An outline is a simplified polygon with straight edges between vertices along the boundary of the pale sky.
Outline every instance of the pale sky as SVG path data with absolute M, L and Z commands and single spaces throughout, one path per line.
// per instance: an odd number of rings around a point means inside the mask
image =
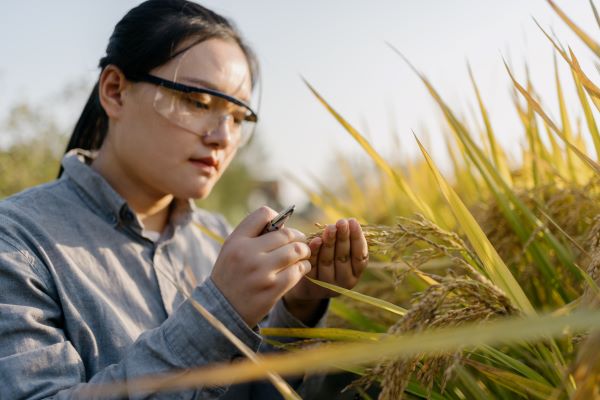
M 534 83 L 553 115 L 557 115 L 551 46 L 531 19 L 533 15 L 545 28 L 553 29 L 564 44 L 571 45 L 591 76 L 597 78 L 592 57 L 543 0 L 407 0 L 371 1 L 351 0 L 255 1 L 211 0 L 200 3 L 232 19 L 259 56 L 263 74 L 263 99 L 260 111 L 260 132 L 269 167 L 264 172 L 265 177 L 277 178 L 284 172 L 292 172 L 310 185 L 310 176 L 336 176 L 331 166 L 336 151 L 350 156 L 363 155 L 358 146 L 316 100 L 301 81 L 301 74 L 339 111 L 358 128 L 368 127 L 369 137 L 376 148 L 389 159 L 416 155 L 411 129 L 423 137 L 428 131 L 433 152 L 441 154 L 441 119 L 436 107 L 420 81 L 401 59 L 386 46 L 386 40 L 402 51 L 416 67 L 427 75 L 449 103 L 468 116 L 475 99 L 468 79 L 466 60 L 470 62 L 490 111 L 493 125 L 504 143 L 516 152 L 523 137 L 509 94 L 510 83 L 502 62 L 502 56 L 510 59 L 520 80 L 524 79 L 524 63 L 528 62 Z M 23 99 L 58 113 L 70 131 L 83 106 L 83 98 L 55 111 L 48 102 L 67 85 L 82 82 L 89 87 L 86 97 L 98 75 L 97 63 L 102 56 L 114 26 L 126 11 L 139 2 L 128 0 L 82 1 L 13 1 L 5 1 L 0 17 L 0 85 L 0 118 L 4 117 L 9 106 Z M 598 28 L 587 0 L 558 0 L 558 4 L 589 33 L 598 38 Z M 302 203 L 306 198 L 292 184 L 284 186 L 284 201 Z M 402 154 L 389 154 L 392 128 L 396 131 L 403 146 Z M 570 100 L 577 101 L 568 71 L 561 65 L 563 81 Z

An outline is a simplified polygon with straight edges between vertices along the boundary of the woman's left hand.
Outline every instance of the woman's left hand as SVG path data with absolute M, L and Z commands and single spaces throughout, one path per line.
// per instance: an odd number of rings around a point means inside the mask
M 310 261 L 312 268 L 306 276 L 349 289 L 353 288 L 357 283 L 368 262 L 368 251 L 366 239 L 359 224 L 354 218 L 338 220 L 335 225 L 328 225 L 324 230 L 322 236 L 312 239 L 309 245 L 311 252 Z M 339 295 L 337 293 L 317 285 L 306 279 L 301 279 L 299 283 L 284 296 L 286 306 L 290 312 L 303 322 L 310 325 L 319 317 L 322 300 Z

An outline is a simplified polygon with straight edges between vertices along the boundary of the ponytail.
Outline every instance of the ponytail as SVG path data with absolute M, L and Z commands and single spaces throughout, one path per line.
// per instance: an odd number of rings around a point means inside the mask
M 96 150 L 100 148 L 106 135 L 108 126 L 108 118 L 100 103 L 98 89 L 99 85 L 97 81 L 94 87 L 75 126 L 72 134 L 66 148 L 65 153 L 73 149 L 78 148 L 86 150 Z M 59 172 L 58 177 L 62 176 L 63 169 L 61 165 Z

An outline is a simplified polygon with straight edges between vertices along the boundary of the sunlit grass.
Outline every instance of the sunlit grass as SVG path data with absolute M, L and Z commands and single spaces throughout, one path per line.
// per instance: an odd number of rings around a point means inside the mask
M 453 399 L 588 399 L 597 394 L 600 372 L 597 334 L 588 335 L 590 330 L 600 328 L 598 301 L 600 274 L 600 194 L 599 182 L 600 136 L 595 114 L 600 108 L 600 89 L 582 69 L 574 53 L 542 30 L 559 55 L 553 65 L 560 120 L 552 120 L 528 75 L 522 79 L 505 63 L 514 94 L 513 102 L 526 140 L 521 165 L 511 165 L 492 125 L 495 111 L 488 108 L 476 81 L 476 71 L 468 70 L 483 129 L 469 127 L 423 74 L 390 44 L 418 76 L 444 117 L 448 153 L 454 170 L 446 177 L 417 138 L 422 158 L 400 164 L 385 159 L 309 82 L 305 83 L 316 98 L 368 155 L 375 168 L 354 173 L 348 160 L 338 159 L 346 193 L 332 192 L 325 182 L 317 182 L 317 191 L 304 188 L 314 205 L 320 208 L 325 222 L 352 215 L 362 223 L 372 262 L 357 287 L 350 291 L 317 281 L 313 282 L 341 294 L 330 303 L 330 328 L 301 329 L 267 328 L 260 332 L 275 345 L 280 335 L 304 340 L 279 344 L 291 353 L 253 358 L 253 362 L 205 366 L 182 375 L 129 382 L 129 389 L 162 390 L 169 388 L 220 385 L 291 374 L 342 371 L 357 374 L 353 387 L 361 394 L 367 386 L 378 386 L 381 399 L 418 398 Z M 558 61 L 568 66 L 593 150 L 587 149 L 580 130 L 573 124 L 572 107 L 564 98 L 565 82 L 558 74 Z M 589 47 L 600 62 L 600 46 L 550 0 L 546 1 Z M 122 393 L 127 385 L 101 389 Z M 386 205 L 383 209 L 370 206 L 375 203 Z M 318 226 L 309 238 L 321 232 Z

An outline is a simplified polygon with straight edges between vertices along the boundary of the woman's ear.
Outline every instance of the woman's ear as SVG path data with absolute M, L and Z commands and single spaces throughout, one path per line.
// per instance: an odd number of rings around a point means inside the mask
M 109 118 L 118 118 L 121 113 L 123 102 L 123 97 L 125 89 L 127 85 L 127 80 L 121 70 L 116 66 L 111 64 L 105 67 L 100 75 L 98 91 L 99 91 L 99 99 L 102 106 Z

